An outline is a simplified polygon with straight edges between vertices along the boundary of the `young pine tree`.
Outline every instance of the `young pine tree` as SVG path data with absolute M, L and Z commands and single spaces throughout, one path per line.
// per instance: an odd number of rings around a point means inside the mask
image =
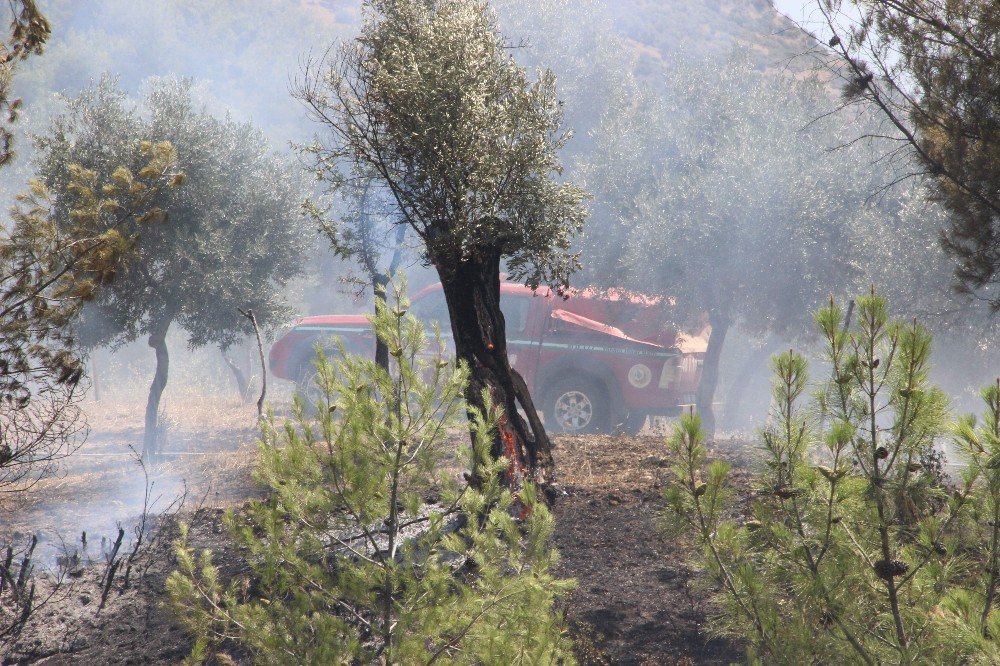
M 268 499 L 251 505 L 245 515 L 229 514 L 227 520 L 238 543 L 247 547 L 255 584 L 253 595 L 242 594 L 237 583 L 225 589 L 207 551 L 197 556 L 183 536 L 177 548 L 179 567 L 167 580 L 172 604 L 196 638 L 191 662 L 201 662 L 226 639 L 251 652 L 260 663 L 501 664 L 567 663 L 572 661 L 562 622 L 553 605 L 572 585 L 550 573 L 558 555 L 548 545 L 553 519 L 530 483 L 516 495 L 501 485 L 500 476 L 509 461 L 490 459 L 489 449 L 500 414 L 484 396 L 488 409 L 474 412 L 475 443 L 468 453 L 474 487 L 438 473 L 453 451 L 448 441 L 449 430 L 462 427 L 467 369 L 443 359 L 440 338 L 430 351 L 423 326 L 406 311 L 409 302 L 397 291 L 393 307 L 380 303 L 372 325 L 390 349 L 391 373 L 366 358 L 344 355 L 340 360 L 317 359 L 319 396 L 313 411 L 297 399 L 293 420 L 278 429 L 271 420 L 264 428 L 257 477 L 272 490 Z
M 1000 386 L 986 389 L 987 416 L 980 428 L 972 416 L 950 425 L 945 396 L 928 381 L 932 338 L 916 323 L 891 322 L 885 300 L 874 293 L 858 300 L 858 322 L 852 330 L 844 324 L 842 310 L 832 303 L 815 317 L 824 338 L 831 377 L 816 394 L 811 406 L 802 405 L 809 386 L 805 358 L 790 351 L 774 357 L 773 412 L 771 423 L 761 433 L 763 465 L 755 480 L 751 517 L 744 520 L 730 503 L 729 466 L 719 461 L 709 463 L 698 416 L 685 416 L 668 442 L 674 458 L 674 480 L 668 491 L 668 523 L 693 535 L 701 550 L 697 560 L 713 582 L 720 611 L 715 627 L 721 633 L 747 640 L 751 662 L 895 664 L 932 663 L 997 663 L 1000 653 L 993 637 L 1000 636 L 1000 616 L 996 612 L 998 545 L 1000 538 Z M 934 465 L 934 441 L 950 432 L 968 464 L 952 489 Z

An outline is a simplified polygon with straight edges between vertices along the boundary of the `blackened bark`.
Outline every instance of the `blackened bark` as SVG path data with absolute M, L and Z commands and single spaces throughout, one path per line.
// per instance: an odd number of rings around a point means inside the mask
M 169 315 L 162 318 L 154 324 L 148 339 L 148 345 L 153 348 L 156 356 L 156 368 L 153 381 L 150 387 L 145 415 L 143 458 L 149 460 L 158 453 L 159 437 L 159 427 L 158 420 L 160 400 L 168 379 L 169 359 L 166 341 L 166 336 L 173 317 Z
M 710 436 L 715 434 L 716 425 L 713 404 L 718 381 L 720 360 L 726 336 L 731 323 L 727 316 L 717 313 L 710 313 L 709 320 L 712 329 L 704 359 L 701 378 L 696 397 L 696 409 L 701 416 L 703 428 Z
M 470 370 L 470 380 L 466 392 L 467 403 L 478 409 L 484 409 L 483 390 L 487 389 L 495 404 L 503 409 L 504 420 L 491 448 L 492 457 L 507 455 L 513 459 L 506 481 L 512 486 L 518 483 L 518 475 L 537 483 L 548 492 L 554 477 L 554 464 L 550 443 L 523 378 L 511 367 L 507 353 L 505 323 L 500 306 L 500 252 L 495 250 L 490 256 L 479 255 L 463 260 L 436 257 L 434 262 L 441 280 L 449 311 L 457 358 L 467 364 Z M 517 409 L 523 410 L 526 420 Z

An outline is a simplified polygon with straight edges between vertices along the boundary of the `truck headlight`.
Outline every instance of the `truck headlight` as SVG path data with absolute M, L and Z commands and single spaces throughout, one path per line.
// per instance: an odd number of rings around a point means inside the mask
M 675 357 L 669 359 L 664 363 L 658 386 L 661 389 L 669 389 L 680 377 L 679 359 Z

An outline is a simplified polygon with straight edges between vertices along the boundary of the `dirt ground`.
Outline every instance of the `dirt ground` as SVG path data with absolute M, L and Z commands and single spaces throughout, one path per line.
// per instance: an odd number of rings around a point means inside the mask
M 558 438 L 556 455 L 566 493 L 555 506 L 556 525 L 555 544 L 561 554 L 561 573 L 579 583 L 568 602 L 567 614 L 576 643 L 578 658 L 582 664 L 664 665 L 725 664 L 741 661 L 742 651 L 735 645 L 710 637 L 705 630 L 706 615 L 710 610 L 691 587 L 693 573 L 686 563 L 686 548 L 663 537 L 656 524 L 663 507 L 662 489 L 668 466 L 662 437 L 632 438 L 601 436 Z
M 557 524 L 555 543 L 561 554 L 560 574 L 577 579 L 578 586 L 566 604 L 566 612 L 582 664 L 725 664 L 742 660 L 741 647 L 710 637 L 704 626 L 711 610 L 694 590 L 695 575 L 687 565 L 684 545 L 663 538 L 657 526 L 667 465 L 662 437 L 558 437 L 556 455 L 563 492 L 554 508 Z M 98 555 L 96 565 L 71 573 L 17 639 L 0 646 L 0 664 L 175 664 L 187 654 L 190 641 L 164 604 L 164 580 L 175 565 L 171 544 L 176 535 L 176 520 L 167 520 L 125 590 L 116 583 L 103 610 L 97 611 L 104 568 Z M 173 492 L 178 479 L 185 479 L 189 497 L 183 517 L 191 526 L 190 543 L 197 548 L 212 548 L 225 573 L 234 575 L 246 569 L 240 557 L 230 546 L 221 519 L 224 507 L 236 506 L 261 492 L 251 481 L 253 428 L 237 427 L 239 419 L 225 419 L 209 432 L 197 432 L 196 423 L 176 424 L 173 450 L 211 454 L 175 458 L 152 474 Z M 61 531 L 75 528 L 88 519 L 87 508 L 76 515 L 66 507 L 99 504 L 101 490 L 126 477 L 134 485 L 137 473 L 127 457 L 81 457 L 72 471 L 50 481 L 45 503 L 34 503 L 0 517 L 0 543 L 55 514 Z M 125 418 L 117 427 L 104 424 L 84 453 L 121 453 L 123 439 L 135 437 L 133 419 Z M 726 458 L 738 457 L 735 446 L 728 444 Z M 52 590 L 42 588 L 37 598 L 45 599 Z

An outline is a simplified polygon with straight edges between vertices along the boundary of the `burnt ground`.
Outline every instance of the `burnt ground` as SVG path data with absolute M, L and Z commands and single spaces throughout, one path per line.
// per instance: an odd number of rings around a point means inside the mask
M 189 654 L 191 641 L 166 604 L 165 579 L 176 565 L 171 542 L 178 537 L 177 522 L 170 519 L 149 550 L 138 559 L 128 589 L 122 587 L 119 575 L 103 609 L 99 609 L 103 566 L 95 565 L 65 577 L 58 589 L 43 589 L 38 594 L 38 599 L 48 599 L 13 643 L 3 648 L 3 665 L 37 664 L 46 666 L 122 664 L 177 664 Z M 232 578 L 244 570 L 243 561 L 230 545 L 226 528 L 222 523 L 223 509 L 200 509 L 187 516 L 190 525 L 189 544 L 199 550 L 209 547 L 215 554 L 214 560 L 226 578 Z
M 662 437 L 632 438 L 595 436 L 562 438 L 557 442 L 557 463 L 563 471 L 561 477 L 566 493 L 555 506 L 556 525 L 555 544 L 561 554 L 561 574 L 579 582 L 565 610 L 576 642 L 577 657 L 582 664 L 665 665 L 726 664 L 743 660 L 740 647 L 711 637 L 705 629 L 706 616 L 711 610 L 692 584 L 695 575 L 687 564 L 687 547 L 663 537 L 657 524 L 664 505 L 662 490 L 668 466 Z
M 557 525 L 555 543 L 561 554 L 560 575 L 577 579 L 578 586 L 564 607 L 581 664 L 726 664 L 743 660 L 741 647 L 710 636 L 705 621 L 711 610 L 697 591 L 698 577 L 687 564 L 688 548 L 662 536 L 656 522 L 663 507 L 662 488 L 667 475 L 664 443 L 660 437 L 627 438 L 604 436 L 558 438 L 556 454 L 563 494 L 555 506 Z M 176 536 L 176 520 L 170 518 L 148 551 L 128 590 L 116 583 L 105 608 L 99 612 L 101 564 L 67 577 L 61 589 L 39 612 L 17 640 L 0 647 L 0 664 L 170 664 L 179 662 L 189 652 L 190 640 L 166 606 L 164 581 L 175 566 L 171 543 Z M 204 508 L 186 511 L 182 518 L 191 525 L 190 545 L 215 551 L 215 562 L 230 576 L 246 571 L 243 561 L 229 543 L 220 508 L 212 507 L 210 495 Z M 737 447 L 727 447 L 724 456 L 738 461 Z

